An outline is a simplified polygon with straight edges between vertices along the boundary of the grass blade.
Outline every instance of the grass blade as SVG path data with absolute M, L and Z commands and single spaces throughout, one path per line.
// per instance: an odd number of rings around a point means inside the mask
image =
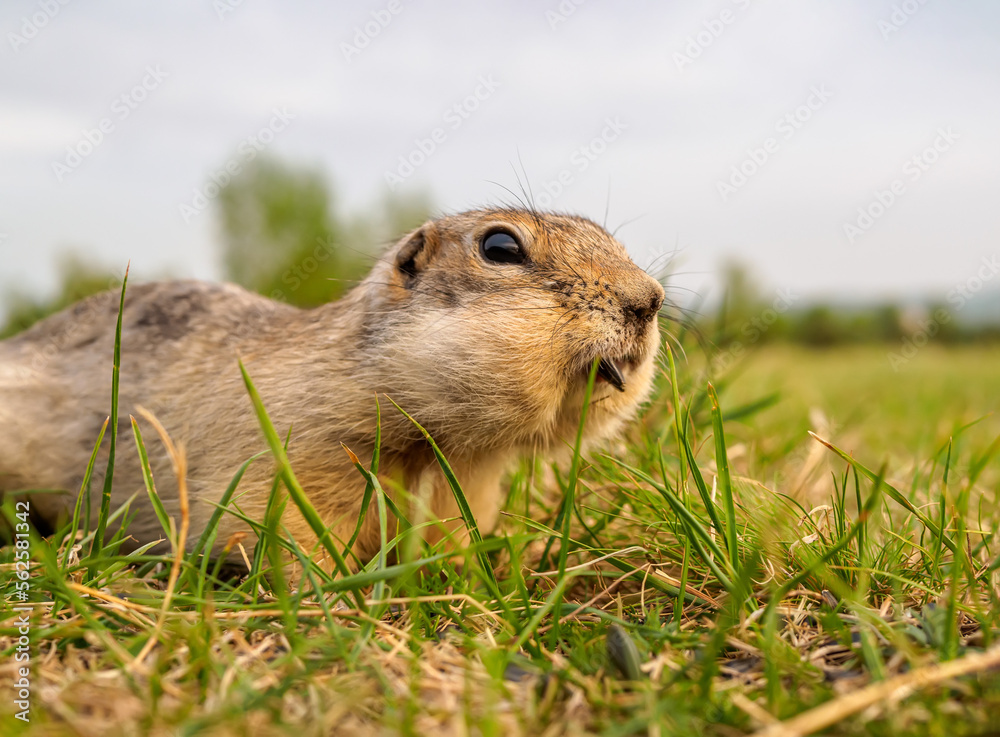
M 469 534 L 470 540 L 473 545 L 480 545 L 483 540 L 476 521 L 462 489 L 450 465 L 432 437 L 416 420 L 390 398 L 390 402 L 418 429 L 430 445 L 440 467 L 446 478 Z M 492 566 L 486 553 L 479 549 L 477 555 L 482 575 L 493 593 L 499 596 L 499 589 Z
M 130 415 L 130 420 L 140 460 L 145 487 L 155 513 L 168 539 L 172 539 L 172 523 L 156 491 L 148 456 L 138 424 L 134 416 Z
M 285 485 L 293 501 L 316 536 L 319 543 L 330 556 L 341 575 L 345 578 L 350 575 L 344 559 L 341 555 L 330 531 L 324 524 L 294 474 L 280 438 L 243 363 L 239 360 L 239 368 L 259 422 L 269 446 L 278 466 L 278 473 Z M 354 591 L 355 600 L 362 611 L 368 611 L 363 596 L 359 591 Z
M 128 277 L 129 266 L 127 266 L 122 283 L 115 334 L 112 379 L 112 389 L 109 442 L 109 456 L 104 480 L 101 504 L 98 520 L 97 530 L 91 547 L 91 558 L 98 557 L 103 550 L 108 515 L 110 511 L 111 495 L 116 453 L 118 422 L 119 396 L 119 382 L 121 362 L 121 338 L 125 296 Z
M 809 434 L 820 443 L 839 456 L 872 482 L 879 481 L 881 487 L 888 496 L 918 519 L 927 529 L 933 535 L 940 538 L 943 543 L 953 552 L 957 552 L 955 544 L 952 540 L 943 534 L 943 529 L 935 524 L 904 495 L 891 485 L 884 481 L 880 475 L 874 473 L 860 462 L 839 448 L 810 431 Z
M 98 437 L 88 462 L 74 509 L 74 512 L 70 528 L 70 541 L 74 540 L 79 529 L 81 510 L 85 500 L 84 522 L 85 538 L 90 531 L 90 514 L 91 506 L 90 501 L 92 476 L 96 461 L 110 418 L 106 418 L 99 432 Z M 65 549 L 62 560 L 63 567 L 68 564 L 69 556 L 73 548 L 73 544 L 68 544 Z
M 708 391 L 711 401 L 711 407 L 716 448 L 716 463 L 726 517 L 725 526 L 720 532 L 724 534 L 730 561 L 734 572 L 739 573 L 739 557 L 736 518 L 732 484 L 724 433 L 723 420 L 719 402 L 714 386 L 709 382 Z

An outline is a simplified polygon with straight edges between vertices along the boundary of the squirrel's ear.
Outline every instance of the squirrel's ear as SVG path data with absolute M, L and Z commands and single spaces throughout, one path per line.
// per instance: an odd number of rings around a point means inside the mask
M 428 221 L 419 228 L 404 237 L 396 251 L 395 265 L 400 277 L 408 287 L 428 265 L 438 250 L 439 240 L 437 231 L 433 221 Z

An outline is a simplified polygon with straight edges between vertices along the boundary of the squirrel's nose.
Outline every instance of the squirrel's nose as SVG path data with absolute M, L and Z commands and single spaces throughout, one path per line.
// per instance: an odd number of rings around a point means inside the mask
M 625 315 L 641 325 L 650 322 L 658 313 L 664 300 L 664 291 L 662 286 L 651 277 L 647 277 L 642 284 L 627 294 L 624 303 Z

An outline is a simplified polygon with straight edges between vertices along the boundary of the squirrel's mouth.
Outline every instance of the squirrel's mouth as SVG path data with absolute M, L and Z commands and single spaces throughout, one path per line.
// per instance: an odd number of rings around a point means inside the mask
M 634 367 L 637 362 L 635 358 L 631 357 L 613 359 L 605 356 L 601 356 L 597 371 L 596 383 L 606 382 L 619 391 L 623 393 L 626 389 L 626 381 L 625 376 L 628 371 Z

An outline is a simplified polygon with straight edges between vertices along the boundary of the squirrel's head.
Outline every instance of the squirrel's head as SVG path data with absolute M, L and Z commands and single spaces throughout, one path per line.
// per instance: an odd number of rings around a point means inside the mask
M 380 366 L 378 391 L 385 392 L 450 447 L 482 448 L 512 446 L 547 448 L 572 440 L 579 422 L 589 370 L 596 359 L 600 361 L 586 428 L 588 439 L 608 436 L 633 414 L 650 390 L 659 340 L 657 315 L 664 298 L 663 286 L 633 263 L 624 247 L 604 229 L 585 218 L 513 209 L 493 209 L 467 212 L 430 221 L 403 237 L 365 280 L 367 357 Z

